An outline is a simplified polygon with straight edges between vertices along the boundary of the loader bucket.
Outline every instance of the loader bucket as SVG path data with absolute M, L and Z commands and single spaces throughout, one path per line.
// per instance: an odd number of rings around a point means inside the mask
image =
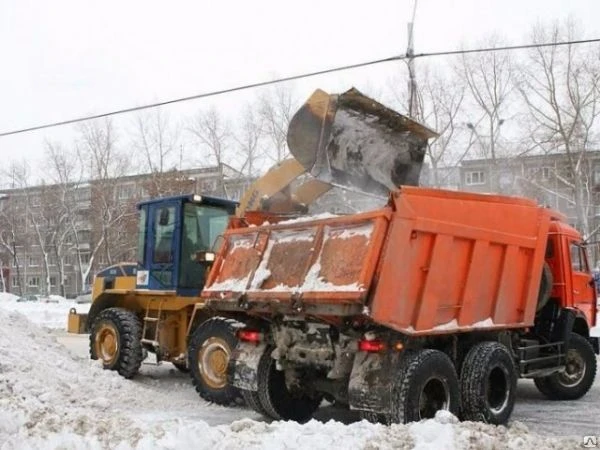
M 290 121 L 287 138 L 290 153 L 316 178 L 324 182 L 371 194 L 386 195 L 401 185 L 418 185 L 419 178 L 428 139 L 437 136 L 435 132 L 413 120 L 390 109 L 352 88 L 343 94 L 331 95 L 321 90 L 316 90 Z

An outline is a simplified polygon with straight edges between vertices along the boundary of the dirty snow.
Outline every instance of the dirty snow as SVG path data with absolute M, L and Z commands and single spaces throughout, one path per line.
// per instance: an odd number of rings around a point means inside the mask
M 143 366 L 140 375 L 133 380 L 125 380 L 113 372 L 102 370 L 97 362 L 85 359 L 87 336 L 59 334 L 58 339 L 69 344 L 70 351 L 58 342 L 54 334 L 32 323 L 19 313 L 0 309 L 0 402 L 0 449 L 120 449 L 262 449 L 297 448 L 330 449 L 334 447 L 348 449 L 497 449 L 575 448 L 579 446 L 580 438 L 565 438 L 559 434 L 581 434 L 571 428 L 566 432 L 553 428 L 558 437 L 542 437 L 517 421 L 508 428 L 475 423 L 459 423 L 449 413 L 440 413 L 435 419 L 413 424 L 387 426 L 358 421 L 355 412 L 324 406 L 307 425 L 290 422 L 265 422 L 255 413 L 239 406 L 228 408 L 208 404 L 198 398 L 187 377 L 166 364 L 159 366 Z M 561 418 L 557 412 L 566 402 L 545 402 L 549 407 L 544 414 L 547 420 L 553 420 L 560 426 Z M 588 407 L 584 413 L 597 423 L 598 414 Z M 578 402 L 571 402 L 576 411 Z M 532 428 L 539 426 L 532 420 Z
M 493 327 L 496 325 L 495 324 L 491 318 L 487 318 L 486 320 L 477 322 L 472 325 L 473 328 L 488 328 Z
M 344 227 L 342 231 L 338 228 L 334 228 L 328 227 L 326 233 L 329 238 L 340 239 L 347 239 L 352 238 L 358 236 L 362 236 L 370 239 L 373 229 L 373 223 L 368 223 L 361 226 L 351 227 Z

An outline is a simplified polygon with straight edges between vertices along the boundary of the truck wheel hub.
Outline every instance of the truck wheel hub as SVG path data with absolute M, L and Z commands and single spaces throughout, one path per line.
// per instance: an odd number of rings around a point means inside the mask
M 488 378 L 487 395 L 487 401 L 490 408 L 493 412 L 497 414 L 503 411 L 508 404 L 510 391 L 508 378 L 504 371 L 499 366 L 492 369 Z
M 114 326 L 107 324 L 102 324 L 96 334 L 96 355 L 106 364 L 110 364 L 116 359 L 119 347 L 118 344 L 118 334 Z
M 448 386 L 444 380 L 436 378 L 430 378 L 424 385 L 419 398 L 419 414 L 421 419 L 433 418 L 438 410 L 445 410 L 449 409 L 450 399 L 450 394 Z
M 584 377 L 586 370 L 586 365 L 582 356 L 576 350 L 569 350 L 567 353 L 565 371 L 559 374 L 560 383 L 565 386 L 572 387 L 578 385 Z
M 206 384 L 213 388 L 219 389 L 225 387 L 227 383 L 227 368 L 230 357 L 230 352 L 229 347 L 226 342 L 219 338 L 214 337 L 205 341 L 199 351 L 198 364 L 200 373 L 201 373 Z

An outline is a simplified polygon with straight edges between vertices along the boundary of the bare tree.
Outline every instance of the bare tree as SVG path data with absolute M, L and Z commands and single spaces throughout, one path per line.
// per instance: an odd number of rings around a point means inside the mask
M 449 172 L 440 172 L 441 167 L 449 168 L 454 167 L 462 160 L 466 152 L 462 151 L 457 154 L 452 150 L 463 131 L 459 118 L 462 111 L 465 94 L 465 85 L 455 76 L 444 76 L 439 73 L 433 74 L 429 72 L 420 77 L 417 93 L 418 105 L 417 110 L 421 112 L 423 121 L 440 135 L 429 141 L 427 149 L 428 158 L 431 165 L 431 184 L 437 188 L 448 184 Z M 468 149 L 473 145 L 473 139 L 469 139 Z
M 497 164 L 499 156 L 499 148 L 502 126 L 509 117 L 509 107 L 514 92 L 513 73 L 513 63 L 509 52 L 491 52 L 472 54 L 464 54 L 456 70 L 462 76 L 466 83 L 470 110 L 477 119 L 466 122 L 479 143 L 484 157 L 490 161 L 489 174 L 489 185 L 492 191 L 497 191 L 498 187 L 497 178 Z M 495 47 L 502 44 L 501 39 L 496 36 L 491 36 L 484 44 L 488 47 Z M 481 134 L 476 125 L 480 123 L 485 131 Z
M 272 146 L 272 151 L 266 154 L 273 162 L 278 163 L 289 157 L 289 150 L 287 146 L 287 133 L 290 121 L 294 113 L 298 107 L 298 103 L 294 93 L 293 87 L 289 84 L 279 84 L 262 94 L 259 100 L 259 113 L 264 125 L 264 133 L 266 138 Z
M 238 168 L 241 174 L 245 174 L 249 178 L 257 175 L 258 164 L 262 154 L 260 146 L 263 133 L 263 122 L 260 117 L 255 111 L 250 104 L 247 104 L 243 110 L 238 130 L 233 134 L 239 151 L 235 153 L 240 156 L 240 167 Z
M 223 168 L 223 164 L 228 160 L 232 136 L 231 128 L 229 123 L 214 106 L 205 111 L 200 111 L 189 123 L 187 129 L 196 138 L 198 142 L 205 150 L 207 158 L 203 165 L 207 163 L 215 163 L 221 172 L 219 179 L 218 193 L 223 194 L 223 178 L 222 174 Z
M 149 113 L 138 115 L 134 121 L 133 146 L 143 157 L 143 164 L 151 175 L 151 181 L 146 189 L 158 195 L 166 195 L 171 193 L 170 187 L 173 173 L 177 171 L 177 156 L 181 154 L 181 147 L 179 142 L 180 128 L 172 123 L 169 116 L 160 109 L 156 109 Z M 179 166 L 182 162 L 180 157 Z
M 597 230 L 592 230 L 589 222 L 590 208 L 593 204 L 590 174 L 586 153 L 597 143 L 597 119 L 600 112 L 600 65 L 598 61 L 598 47 L 568 46 L 553 46 L 531 50 L 525 63 L 520 71 L 519 90 L 528 108 L 531 117 L 530 126 L 531 147 L 540 149 L 546 153 L 563 153 L 567 161 L 563 171 L 554 174 L 559 181 L 570 190 L 577 219 L 577 226 L 587 240 Z M 572 21 L 562 25 L 544 26 L 535 27 L 532 34 L 535 42 L 555 42 L 575 39 L 577 34 L 576 27 Z
M 115 178 L 126 175 L 129 168 L 130 156 L 117 147 L 117 134 L 111 119 L 100 120 L 85 122 L 79 128 L 80 136 L 78 143 L 79 154 L 89 168 L 91 208 L 91 233 L 85 233 L 78 225 L 74 216 L 72 220 L 72 237 L 77 249 L 77 262 L 81 277 L 82 285 L 86 285 L 91 270 L 98 255 L 102 252 L 104 260 L 108 264 L 115 262 L 113 255 L 114 249 L 120 248 L 128 243 L 128 236 L 123 232 L 123 224 L 136 214 L 130 203 L 120 202 L 118 189 L 114 182 Z

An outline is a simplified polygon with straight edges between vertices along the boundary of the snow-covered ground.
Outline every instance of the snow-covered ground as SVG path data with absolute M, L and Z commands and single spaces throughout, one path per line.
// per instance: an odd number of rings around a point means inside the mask
M 43 301 L 35 302 L 30 301 L 24 302 L 17 302 L 17 296 L 5 293 L 0 293 L 0 308 L 9 311 L 18 311 L 25 315 L 30 321 L 41 326 L 56 329 L 66 329 L 68 313 L 73 308 L 80 313 L 88 313 L 91 304 L 76 304 L 73 300 L 68 300 L 63 297 L 52 295 L 48 298 L 53 302 L 47 303 Z
M 37 448 L 86 449 L 187 449 L 314 448 L 418 449 L 579 448 L 583 434 L 600 434 L 600 386 L 598 382 L 588 396 L 577 402 L 549 402 L 544 400 L 529 381 L 520 384 L 520 397 L 510 426 L 506 428 L 474 423 L 457 423 L 452 416 L 442 415 L 436 419 L 408 425 L 381 426 L 359 421 L 355 413 L 330 406 L 323 407 L 309 423 L 301 425 L 293 422 L 266 422 L 254 412 L 241 406 L 227 408 L 209 404 L 199 399 L 186 375 L 180 373 L 169 364 L 158 366 L 143 365 L 140 375 L 133 380 L 126 380 L 87 359 L 87 335 L 68 335 L 64 331 L 67 308 L 59 329 L 49 330 L 33 323 L 23 315 L 7 309 L 8 302 L 0 307 L 0 395 L 0 450 Z M 55 304 L 44 304 L 46 314 L 34 314 L 31 319 L 52 324 L 51 316 L 59 314 Z M 12 308 L 29 312 L 32 306 L 14 302 Z

